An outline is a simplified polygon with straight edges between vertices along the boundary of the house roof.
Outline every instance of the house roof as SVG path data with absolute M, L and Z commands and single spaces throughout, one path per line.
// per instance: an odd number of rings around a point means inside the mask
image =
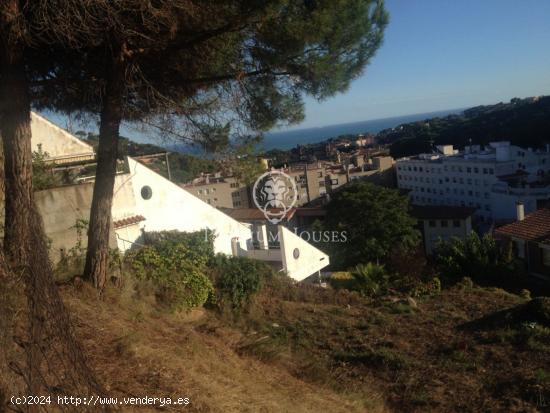
M 468 207 L 444 206 L 413 206 L 411 210 L 411 215 L 419 219 L 465 219 L 473 215 L 476 209 Z
M 550 244 L 550 208 L 543 208 L 525 216 L 524 220 L 511 223 L 498 228 L 495 231 L 495 235 L 500 236 L 516 237 L 524 240 L 541 242 Z
M 113 221 L 113 225 L 115 229 L 116 229 L 120 228 L 139 223 L 140 222 L 145 220 L 146 218 L 140 215 L 135 215 L 133 216 L 127 217 L 122 219 Z

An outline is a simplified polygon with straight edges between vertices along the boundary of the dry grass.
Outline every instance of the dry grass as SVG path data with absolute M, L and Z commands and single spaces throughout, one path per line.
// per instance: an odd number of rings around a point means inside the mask
M 173 396 L 190 397 L 191 403 L 184 410 L 200 412 L 315 412 L 319 411 L 344 412 L 364 411 L 363 403 L 339 395 L 333 390 L 306 383 L 284 368 L 268 365 L 258 359 L 236 352 L 245 336 L 242 332 L 225 326 L 211 314 L 202 309 L 186 314 L 167 314 L 156 309 L 143 294 L 138 300 L 131 294 L 121 294 L 120 290 L 109 290 L 104 300 L 98 300 L 87 285 L 82 285 L 77 289 L 73 286 L 65 286 L 63 290 L 64 299 L 74 317 L 77 334 L 82 341 L 91 365 L 98 374 L 101 381 L 112 395 L 141 396 Z M 385 412 L 383 403 L 372 403 L 372 412 Z
M 297 375 L 296 366 L 306 366 L 311 359 L 321 361 L 315 369 L 322 374 L 304 374 L 303 380 L 324 383 L 340 394 L 354 395 L 359 400 L 366 400 L 370 390 L 378 388 L 392 412 L 457 412 L 470 411 L 527 412 L 550 411 L 550 328 L 539 324 L 512 322 L 498 328 L 472 328 L 473 321 L 506 313 L 501 311 L 519 305 L 525 300 L 498 289 L 467 288 L 459 286 L 434 297 L 418 300 L 418 307 L 414 308 L 405 302 L 357 303 L 351 306 L 323 305 L 274 299 L 273 295 L 260 297 L 259 310 L 249 316 L 249 325 L 269 338 L 262 339 L 261 346 L 250 347 L 250 343 L 242 343 L 246 354 L 256 354 L 260 359 L 275 352 L 278 347 L 281 354 L 267 360 L 274 366 L 283 366 Z
M 101 300 L 87 284 L 77 282 L 62 286 L 62 294 L 90 363 L 111 396 L 189 397 L 192 403 L 184 409 L 168 407 L 164 411 L 218 412 L 427 412 L 531 412 L 546 411 L 550 398 L 550 329 L 546 326 L 511 322 L 493 324 L 479 321 L 499 319 L 503 311 L 526 301 L 501 290 L 459 286 L 434 297 L 419 300 L 417 309 L 404 301 L 366 302 L 356 296 L 305 287 L 265 288 L 250 311 L 238 318 L 221 316 L 203 309 L 189 313 L 169 314 L 158 308 L 146 285 L 127 285 L 121 289 L 110 288 Z M 155 408 L 127 408 L 123 411 L 151 411 Z M 3 383 L 10 382 L 2 371 Z

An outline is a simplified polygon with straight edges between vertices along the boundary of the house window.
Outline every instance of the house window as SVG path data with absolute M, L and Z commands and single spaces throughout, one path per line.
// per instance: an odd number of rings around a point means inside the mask
M 453 227 L 458 228 L 461 226 L 460 221 L 458 220 L 453 220 Z
M 436 227 L 436 222 L 434 220 L 430 220 L 429 222 L 429 226 L 432 227 Z
M 152 189 L 148 186 L 146 185 L 141 188 L 141 196 L 144 200 L 148 200 L 151 199 L 152 195 Z
M 446 220 L 441 220 L 441 227 L 448 227 L 448 221 Z

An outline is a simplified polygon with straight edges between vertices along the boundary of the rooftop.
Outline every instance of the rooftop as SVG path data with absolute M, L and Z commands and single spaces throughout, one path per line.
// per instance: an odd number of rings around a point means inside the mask
M 146 218 L 141 215 L 136 215 L 132 216 L 117 220 L 113 221 L 113 225 L 115 229 L 121 228 L 126 226 L 133 225 L 145 220 L 145 219 Z
M 543 208 L 525 216 L 524 220 L 515 222 L 498 228 L 495 231 L 495 235 L 500 236 L 507 236 L 516 237 L 528 241 L 535 241 L 550 244 L 550 208 Z

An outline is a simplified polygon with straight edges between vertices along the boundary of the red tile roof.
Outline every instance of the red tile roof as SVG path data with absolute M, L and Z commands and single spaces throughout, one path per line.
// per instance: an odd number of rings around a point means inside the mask
M 550 244 L 550 208 L 544 208 L 527 215 L 524 220 L 515 222 L 498 228 L 494 231 L 496 236 L 516 237 L 528 241 L 533 241 Z
M 114 221 L 113 220 L 113 225 L 115 229 L 135 224 L 145 220 L 145 217 L 144 217 L 140 215 L 136 215 L 134 216 L 126 217 L 126 218 Z

